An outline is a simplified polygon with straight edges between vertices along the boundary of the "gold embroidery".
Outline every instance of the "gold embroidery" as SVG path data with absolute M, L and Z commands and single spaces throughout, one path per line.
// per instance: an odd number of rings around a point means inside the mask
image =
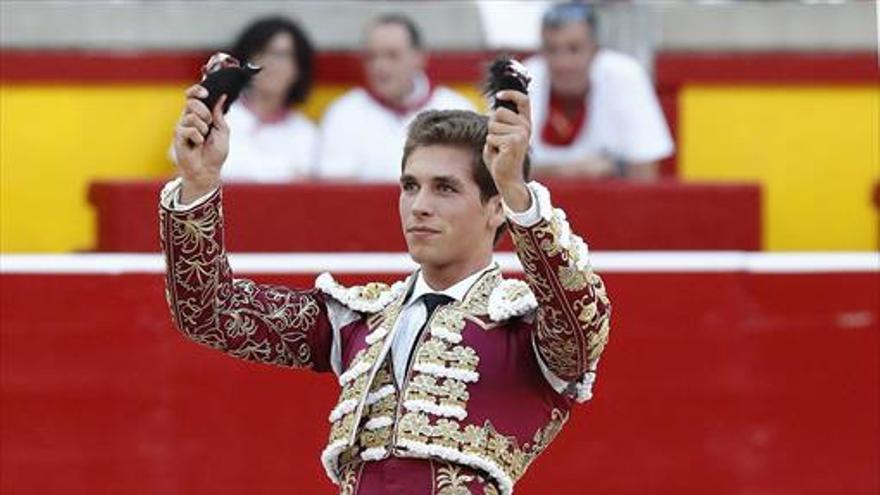
M 347 439 L 349 433 L 354 426 L 354 415 L 350 414 L 346 414 L 341 418 L 331 424 L 328 445 L 338 441 Z
M 571 291 L 580 291 L 587 287 L 588 283 L 586 275 L 581 271 L 572 265 L 561 265 L 558 269 L 558 274 L 560 282 L 564 289 Z
M 180 215 L 171 214 L 168 218 L 171 222 L 172 243 L 180 250 L 181 254 L 198 254 L 207 250 L 210 255 L 219 250 L 214 241 L 215 229 L 222 226 L 221 212 L 220 208 L 206 208 L 198 211 Z
M 474 475 L 462 473 L 462 467 L 448 463 L 444 463 L 437 471 L 436 481 L 437 495 L 470 495 L 471 492 L 467 485 L 475 479 Z
M 515 301 L 521 298 L 528 296 L 530 292 L 528 285 L 516 279 L 511 279 L 518 283 L 506 285 L 505 289 L 503 292 L 503 300 L 510 302 Z
M 368 412 L 364 415 L 367 419 L 371 418 L 382 417 L 384 416 L 393 418 L 395 414 L 397 398 L 395 393 L 388 396 L 378 401 L 370 406 Z
M 355 495 L 357 491 L 358 478 L 357 474 L 360 468 L 360 464 L 352 464 L 343 469 L 340 478 L 340 490 L 339 495 Z
M 381 388 L 387 384 L 393 384 L 392 378 L 393 374 L 386 360 L 386 363 L 377 370 L 373 385 L 371 387 L 371 393 Z
M 366 426 L 372 420 L 376 420 L 380 418 L 387 418 L 389 424 L 369 430 L 362 426 L 356 444 L 363 448 L 387 447 L 390 443 L 397 403 L 397 396 L 396 391 L 366 407 L 361 423 Z M 374 393 L 382 389 L 393 388 L 393 375 L 391 371 L 390 360 L 387 358 L 377 373 L 370 393 Z
M 358 442 L 362 448 L 373 448 L 386 446 L 391 437 L 391 431 L 390 427 L 384 427 L 376 430 L 370 430 L 362 429 L 359 433 Z
M 469 398 L 466 382 L 476 381 L 479 376 L 476 370 L 480 359 L 475 350 L 468 346 L 450 343 L 446 338 L 438 336 L 434 329 L 443 329 L 446 333 L 459 334 L 465 327 L 466 312 L 461 307 L 487 306 L 484 300 L 493 288 L 485 286 L 497 283 L 497 269 L 483 276 L 467 294 L 464 301 L 439 309 L 429 323 L 431 337 L 420 345 L 416 351 L 412 377 L 405 382 L 404 407 L 411 411 L 425 410 L 442 416 L 465 417 L 467 402 Z
M 555 438 L 559 433 L 567 420 L 568 415 L 555 408 L 551 413 L 550 421 L 542 428 L 535 433 L 532 444 L 524 444 L 523 449 L 530 451 L 535 451 L 539 452 L 544 450 Z
M 385 312 L 379 312 L 368 317 L 366 321 L 368 329 L 372 331 L 379 327 L 383 322 L 386 315 Z
M 329 460 L 338 466 L 343 467 L 360 459 L 359 455 L 364 449 L 382 447 L 390 444 L 397 401 L 396 392 L 369 405 L 365 402 L 370 393 L 374 393 L 387 386 L 393 387 L 393 375 L 390 368 L 390 362 L 387 356 L 375 373 L 372 383 L 370 370 L 374 367 L 385 343 L 383 337 L 357 352 L 348 369 L 360 363 L 366 363 L 367 370 L 343 385 L 337 406 L 347 400 L 354 400 L 359 403 L 364 402 L 363 413 L 358 416 L 356 407 L 332 422 L 328 445 L 338 441 L 347 441 L 357 431 L 353 444 L 341 452 L 337 460 Z M 383 309 L 380 327 L 389 332 L 397 320 L 405 295 L 401 294 L 396 301 Z M 371 419 L 387 416 L 391 418 L 391 425 L 368 430 L 364 427 Z
M 436 338 L 431 338 L 425 342 L 420 348 L 416 357 L 418 363 L 429 363 L 449 367 L 470 370 L 475 370 L 479 361 L 479 357 L 473 349 L 467 346 L 457 345 L 451 347 L 444 340 Z
M 589 360 L 594 361 L 598 359 L 609 339 L 610 329 L 610 321 L 606 316 L 602 321 L 599 331 L 590 334 L 588 338 L 588 344 L 590 349 Z
M 341 468 L 345 468 L 353 464 L 361 461 L 359 456 L 360 450 L 355 446 L 342 451 L 339 455 L 337 463 L 338 467 L 337 469 Z
M 449 331 L 459 333 L 465 328 L 465 315 L 458 309 L 452 306 L 446 306 L 437 310 L 435 315 L 432 320 L 432 327 L 437 327 L 444 328 Z
M 567 413 L 554 409 L 547 424 L 536 432 L 532 442 L 520 446 L 515 438 L 498 433 L 488 419 L 482 426 L 469 424 L 462 426 L 459 422 L 444 418 L 438 419 L 433 423 L 427 414 L 419 412 L 407 412 L 401 418 L 398 424 L 398 438 L 419 444 L 444 446 L 477 457 L 495 464 L 514 482 L 522 476 L 530 464 L 549 444 L 561 430 L 568 417 Z
M 608 316 L 610 312 L 610 304 L 601 278 L 588 267 L 581 269 L 577 267 L 586 265 L 579 258 L 585 255 L 585 250 L 575 247 L 581 240 L 572 234 L 561 215 L 555 212 L 551 221 L 544 221 L 533 227 L 525 228 L 512 224 L 511 231 L 518 256 L 525 270 L 529 285 L 539 304 L 537 315 L 535 334 L 538 349 L 547 366 L 560 377 L 567 379 L 577 379 L 586 369 L 588 364 L 600 355 L 608 338 Z M 573 245 L 563 248 L 559 238 L 565 230 Z
M 364 391 L 367 387 L 369 377 L 368 373 L 363 373 L 350 383 L 343 387 L 338 402 L 340 403 L 347 400 L 359 400 Z
M 464 408 L 469 398 L 466 385 L 462 381 L 450 379 L 438 379 L 432 376 L 424 374 L 418 374 L 411 379 L 407 391 L 407 400 L 423 400 L 445 406 Z
M 575 301 L 574 306 L 575 311 L 579 311 L 578 315 L 578 319 L 581 323 L 588 324 L 592 324 L 598 313 L 596 301 L 587 295 L 585 298 Z
M 468 292 L 465 298 L 461 303 L 451 305 L 458 308 L 463 312 L 467 314 L 480 315 L 488 313 L 488 301 L 492 291 L 502 280 L 501 270 L 496 268 L 487 272 L 481 276 Z
M 222 206 L 218 195 L 196 209 L 186 212 L 170 212 L 161 208 L 160 213 L 162 247 L 166 256 L 166 295 L 175 323 L 191 340 L 217 349 L 243 359 L 285 366 L 308 367 L 314 364 L 308 335 L 318 324 L 320 306 L 313 293 L 292 291 L 286 288 L 257 284 L 249 280 L 233 279 L 222 243 Z
M 390 290 L 390 286 L 384 283 L 372 282 L 363 286 L 360 293 L 360 298 L 370 301 L 377 299 L 383 292 Z

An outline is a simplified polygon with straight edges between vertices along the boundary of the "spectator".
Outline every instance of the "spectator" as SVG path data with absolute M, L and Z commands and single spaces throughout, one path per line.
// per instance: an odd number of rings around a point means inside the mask
M 317 152 L 318 133 L 315 125 L 306 117 L 290 107 L 304 101 L 308 96 L 313 78 L 314 54 L 313 47 L 301 28 L 291 20 L 281 17 L 268 17 L 257 20 L 245 28 L 230 50 L 231 54 L 243 62 L 248 61 L 264 67 L 237 101 L 231 106 L 226 118 L 231 131 L 229 154 L 223 168 L 223 179 L 229 181 L 281 182 L 305 178 L 313 175 Z
M 321 127 L 320 164 L 320 175 L 326 178 L 371 181 L 397 181 L 400 174 L 402 151 L 408 125 L 420 111 L 430 109 L 474 109 L 468 99 L 447 88 L 433 85 L 424 72 L 426 58 L 421 34 L 413 21 L 403 15 L 392 14 L 382 16 L 372 21 L 366 31 L 364 62 L 367 87 L 353 89 L 333 103 L 324 115 Z
M 577 176 L 593 178 L 620 176 L 639 178 L 655 178 L 658 174 L 658 161 L 672 154 L 674 146 L 649 77 L 636 60 L 624 54 L 600 47 L 596 39 L 596 13 L 590 5 L 581 3 L 567 3 L 554 5 L 545 14 L 542 21 L 542 52 L 525 63 L 532 76 L 533 161 L 536 176 Z

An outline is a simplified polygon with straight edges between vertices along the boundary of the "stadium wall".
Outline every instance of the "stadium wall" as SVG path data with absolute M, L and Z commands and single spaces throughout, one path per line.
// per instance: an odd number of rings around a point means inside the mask
M 878 213 L 870 198 L 880 175 L 877 140 L 880 100 L 876 61 L 872 53 L 708 53 L 670 52 L 659 54 L 656 62 L 658 92 L 677 139 L 679 160 L 665 163 L 665 171 L 684 180 L 756 180 L 764 186 L 764 250 L 878 250 Z M 0 49 L 0 164 L 0 249 L 4 252 L 55 252 L 90 250 L 95 246 L 95 217 L 86 200 L 86 187 L 91 180 L 162 178 L 174 173 L 167 152 L 180 104 L 180 91 L 190 82 L 204 56 L 204 52 L 140 52 L 131 54 Z M 356 52 L 329 52 L 319 58 L 319 85 L 302 111 L 317 120 L 329 102 L 361 79 Z M 439 81 L 461 91 L 482 106 L 475 84 L 480 78 L 480 61 L 491 57 L 493 52 L 442 52 L 433 56 L 431 73 Z
M 615 308 L 611 341 L 603 357 L 593 401 L 575 409 L 563 433 L 529 471 L 516 493 L 613 493 L 621 495 L 710 493 L 720 495 L 771 493 L 874 495 L 878 489 L 878 339 L 880 285 L 875 254 L 622 253 L 594 252 L 593 265 L 604 277 Z M 4 256 L 0 257 L 0 283 L 3 289 L 0 358 L 0 489 L 3 493 L 130 494 L 335 493 L 317 461 L 337 387 L 330 376 L 241 362 L 185 340 L 170 324 L 161 277 L 162 259 L 157 255 Z M 268 282 L 310 288 L 316 270 L 330 269 L 347 283 L 395 279 L 412 268 L 404 254 L 232 256 L 237 274 Z M 498 259 L 508 273 L 520 274 L 509 253 Z

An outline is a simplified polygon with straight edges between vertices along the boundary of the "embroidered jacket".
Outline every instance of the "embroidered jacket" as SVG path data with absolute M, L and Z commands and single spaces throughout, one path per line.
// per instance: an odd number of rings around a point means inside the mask
M 542 219 L 528 228 L 508 221 L 518 256 L 525 270 L 526 280 L 504 279 L 497 267 L 484 273 L 461 300 L 435 310 L 416 343 L 402 384 L 395 381 L 389 352 L 396 322 L 415 277 L 390 285 L 378 283 L 343 288 L 327 273 L 317 278 L 316 289 L 301 291 L 234 278 L 224 251 L 222 202 L 219 190 L 199 205 L 183 212 L 160 206 L 160 237 L 166 260 L 166 294 L 175 324 L 188 338 L 243 359 L 323 372 L 332 371 L 331 352 L 334 338 L 340 339 L 339 400 L 329 415 L 330 435 L 321 459 L 331 480 L 340 485 L 342 493 L 356 493 L 365 463 L 408 458 L 431 459 L 435 493 L 512 493 L 515 483 L 561 429 L 574 402 L 589 400 L 597 364 L 610 331 L 610 305 L 602 280 L 590 268 L 586 243 L 572 232 L 561 209 L 552 209 L 548 190 L 534 182 L 529 185 Z M 334 332 L 328 308 L 332 304 L 342 304 L 361 315 Z

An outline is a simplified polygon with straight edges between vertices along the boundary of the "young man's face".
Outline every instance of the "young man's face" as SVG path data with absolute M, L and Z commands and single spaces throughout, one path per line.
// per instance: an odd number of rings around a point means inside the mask
M 394 101 L 399 101 L 406 97 L 412 90 L 412 82 L 415 76 L 422 68 L 424 61 L 421 51 L 414 47 L 409 33 L 404 26 L 392 23 L 374 25 L 367 34 L 365 50 L 365 70 L 370 88 L 384 98 Z
M 420 265 L 429 265 L 440 268 L 456 264 L 469 265 L 478 264 L 490 256 L 493 248 L 495 231 L 503 223 L 504 218 L 498 195 L 482 203 L 479 188 L 473 178 L 471 166 L 472 153 L 464 148 L 444 145 L 432 145 L 417 148 L 410 154 L 403 170 L 399 203 L 401 222 L 410 255 Z
M 584 22 L 572 22 L 556 27 L 549 27 L 542 30 L 542 52 L 547 61 L 550 73 L 550 79 L 553 90 L 564 96 L 576 97 L 581 95 L 587 90 L 589 79 L 589 66 L 597 47 L 589 26 Z

